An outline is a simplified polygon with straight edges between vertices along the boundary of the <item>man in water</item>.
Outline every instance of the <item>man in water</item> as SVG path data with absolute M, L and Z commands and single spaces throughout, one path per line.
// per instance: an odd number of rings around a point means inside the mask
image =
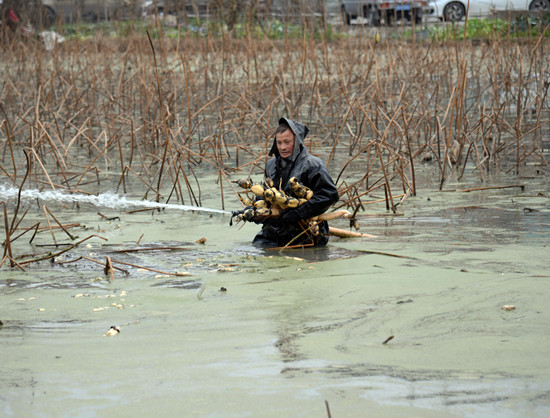
M 275 134 L 274 142 L 269 154 L 272 158 L 266 162 L 265 171 L 266 178 L 270 178 L 276 187 L 289 194 L 291 187 L 288 180 L 295 177 L 299 182 L 313 191 L 313 197 L 303 204 L 296 208 L 290 208 L 281 212 L 281 216 L 269 218 L 262 221 L 262 229 L 254 238 L 253 243 L 265 246 L 284 246 L 294 239 L 291 245 L 327 245 L 329 230 L 328 224 L 325 220 L 319 224 L 319 234 L 303 233 L 305 228 L 299 222 L 322 214 L 339 199 L 338 191 L 323 162 L 318 158 L 310 154 L 304 146 L 304 139 L 310 130 L 305 125 L 287 118 L 281 118 Z

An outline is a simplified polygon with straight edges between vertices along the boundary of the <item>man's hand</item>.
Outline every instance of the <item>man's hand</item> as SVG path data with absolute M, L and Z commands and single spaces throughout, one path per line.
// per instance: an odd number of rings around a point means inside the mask
M 294 224 L 299 222 L 302 218 L 296 208 L 290 208 L 281 212 L 281 219 L 285 222 L 290 224 Z

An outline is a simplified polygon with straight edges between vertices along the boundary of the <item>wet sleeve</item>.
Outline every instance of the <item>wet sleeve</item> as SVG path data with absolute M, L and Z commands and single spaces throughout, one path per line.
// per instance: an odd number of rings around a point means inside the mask
M 338 201 L 339 197 L 337 189 L 324 164 L 322 163 L 313 165 L 307 170 L 307 182 L 304 178 L 304 184 L 308 186 L 313 192 L 313 197 L 307 202 L 302 205 L 297 209 L 301 217 L 307 219 L 322 214 L 332 205 Z

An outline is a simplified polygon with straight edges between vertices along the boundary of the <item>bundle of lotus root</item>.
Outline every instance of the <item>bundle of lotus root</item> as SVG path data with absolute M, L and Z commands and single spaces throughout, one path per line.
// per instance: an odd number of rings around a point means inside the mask
M 284 191 L 276 188 L 270 178 L 266 178 L 262 184 L 253 182 L 247 179 L 240 179 L 233 182 L 245 190 L 244 195 L 238 194 L 239 198 L 245 207 L 240 210 L 233 211 L 230 226 L 234 216 L 237 222 L 242 221 L 251 221 L 256 222 L 261 221 L 269 217 L 278 217 L 281 211 L 290 208 L 295 208 L 303 204 L 313 196 L 313 191 L 299 182 L 294 176 L 289 180 L 291 187 L 291 194 L 287 195 Z
M 235 217 L 237 223 L 241 221 L 246 222 L 260 222 L 270 217 L 278 217 L 281 211 L 290 208 L 295 208 L 305 203 L 313 197 L 313 191 L 299 182 L 297 178 L 293 177 L 289 180 L 290 186 L 290 196 L 283 191 L 274 187 L 273 181 L 269 178 L 265 178 L 263 184 L 255 183 L 248 179 L 241 179 L 233 181 L 246 191 L 237 195 L 245 207 L 243 209 L 233 211 L 231 216 L 230 225 Z M 315 236 L 319 234 L 319 223 L 325 221 L 343 217 L 349 219 L 351 228 L 359 229 L 358 223 L 352 214 L 346 210 L 340 210 L 328 213 L 324 213 L 318 216 L 300 222 L 305 231 Z M 330 233 L 342 237 L 354 237 L 361 236 L 374 237 L 369 235 L 347 231 L 336 228 L 330 227 Z

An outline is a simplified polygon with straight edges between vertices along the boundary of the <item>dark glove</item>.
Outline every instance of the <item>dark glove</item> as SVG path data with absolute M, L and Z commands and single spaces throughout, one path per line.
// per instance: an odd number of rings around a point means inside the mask
M 291 224 L 295 224 L 299 222 L 302 218 L 302 217 L 296 208 L 291 208 L 284 210 L 281 214 L 281 219 L 286 223 Z
M 266 219 L 265 217 L 255 217 L 251 219 L 251 223 L 252 222 L 256 224 L 263 224 Z

